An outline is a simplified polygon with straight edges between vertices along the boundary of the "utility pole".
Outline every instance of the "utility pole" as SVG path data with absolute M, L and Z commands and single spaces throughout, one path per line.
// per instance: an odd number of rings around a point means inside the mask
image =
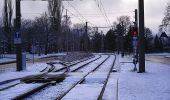
M 104 50 L 104 35 L 102 30 L 101 33 L 101 37 L 102 35 L 101 42 L 101 52 L 105 51 Z
M 66 43 L 67 55 L 68 53 L 68 28 L 67 30 L 68 26 L 67 28 L 68 24 L 68 10 L 66 8 L 66 16 L 65 14 L 66 20 L 65 26 L 66 30 Z
M 88 29 L 87 30 L 88 26 L 88 22 L 86 22 L 85 31 L 85 38 L 84 36 L 85 40 L 84 48 L 85 46 L 85 50 L 86 52 L 88 48 L 87 44 L 88 46 L 87 40 L 88 42 L 88 33 L 87 35 L 88 31 L 87 33 Z
M 85 31 L 86 35 L 87 33 L 88 22 L 86 22 Z
M 121 34 L 121 56 L 124 57 L 124 36 L 125 32 L 124 29 L 124 25 L 122 21 L 121 26 L 121 31 L 122 29 Z
M 17 42 L 15 43 L 16 45 L 16 53 L 17 65 L 16 63 L 17 67 L 17 71 L 19 71 L 23 70 L 22 65 L 22 54 L 21 39 L 21 35 L 20 31 L 21 23 L 21 14 L 20 10 L 21 12 L 20 5 L 20 0 L 16 0 L 16 18 L 15 23 L 16 27 L 15 25 L 16 29 L 16 33 L 15 34 L 17 38 L 16 41 L 14 39 L 14 42 Z
M 138 11 L 139 10 L 135 9 L 135 27 L 138 27 Z
M 135 28 L 137 28 L 137 31 L 138 31 L 138 10 L 137 9 L 135 9 Z M 137 47 L 137 50 L 136 50 L 136 56 L 138 57 L 138 54 L 139 54 L 139 43 Z M 139 32 L 136 32 L 139 33 Z M 137 59 L 139 59 L 137 58 Z M 139 35 L 139 34 L 138 35 Z M 139 36 L 138 36 L 139 37 Z
M 144 0 L 138 0 L 139 6 L 139 73 L 141 73 L 145 72 L 145 57 L 144 42 Z
M 66 15 L 65 16 L 66 20 L 65 25 L 67 29 L 68 23 L 68 10 L 66 8 Z

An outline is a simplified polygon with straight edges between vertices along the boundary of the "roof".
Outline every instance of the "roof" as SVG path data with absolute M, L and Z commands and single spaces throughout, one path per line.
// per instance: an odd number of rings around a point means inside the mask
M 160 37 L 167 37 L 168 38 L 167 34 L 164 32 L 163 31 Z

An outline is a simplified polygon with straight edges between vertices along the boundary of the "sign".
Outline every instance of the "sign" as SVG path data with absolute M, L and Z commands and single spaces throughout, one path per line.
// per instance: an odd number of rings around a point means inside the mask
M 16 32 L 14 35 L 14 44 L 21 44 L 21 33 L 20 32 Z
M 132 40 L 133 50 L 135 54 L 137 53 L 138 41 L 138 32 L 135 30 L 136 31 L 132 32 Z M 134 29 L 136 29 L 135 27 Z

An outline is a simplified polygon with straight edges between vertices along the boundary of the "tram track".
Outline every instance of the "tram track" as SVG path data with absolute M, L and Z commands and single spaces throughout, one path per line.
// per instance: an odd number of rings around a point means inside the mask
M 11 83 L 14 81 L 20 80 L 23 78 L 15 78 L 17 79 L 12 79 L 1 82 L 0 81 L 0 86 L 3 85 Z M 83 59 L 79 61 L 68 66 L 69 67 L 71 67 L 78 64 L 86 61 L 91 59 L 95 57 L 96 56 L 91 56 L 93 57 L 89 57 L 85 59 Z M 50 67 L 47 72 L 44 71 L 48 68 L 47 67 L 41 71 L 39 72 L 45 72 L 41 74 L 47 74 L 51 72 L 55 69 L 55 67 L 52 63 L 51 65 L 51 69 Z M 1 88 L 0 87 L 0 91 L 3 91 L 10 88 L 22 83 L 23 82 L 19 82 L 14 84 Z M 64 67 L 60 69 L 59 69 L 56 71 L 54 72 L 58 72 L 63 70 L 67 68 L 68 67 Z M 83 66 L 85 66 L 84 64 Z M 99 58 L 100 58 L 100 57 L 99 56 Z M 96 60 L 97 60 L 97 59 L 96 58 Z M 91 61 L 90 60 L 90 62 L 91 62 Z M 88 63 L 89 63 L 89 62 L 88 61 Z
M 58 82 L 51 81 L 53 82 L 46 82 L 43 84 L 39 86 L 38 86 L 35 88 L 28 91 L 27 92 L 17 96 L 13 97 L 12 100 L 19 100 L 23 99 L 28 98 L 38 92 L 42 90 L 43 91 L 45 91 L 41 89 L 44 89 L 48 87 L 49 89 L 48 85 L 49 86 L 56 84 Z M 97 70 L 98 68 L 110 58 L 110 55 L 108 55 L 108 57 L 103 59 L 96 67 L 88 72 L 84 75 L 83 76 L 81 79 L 71 86 L 72 87 L 67 90 L 67 91 L 56 97 L 56 100 L 60 100 L 75 87 L 79 84 L 83 83 L 84 82 L 86 77 Z M 106 81 L 104 83 L 103 87 L 99 96 L 97 100 L 102 100 L 102 97 L 106 87 L 108 80 L 110 76 L 110 72 L 111 73 L 114 66 L 115 61 L 116 57 L 115 55 L 115 58 L 111 68 L 110 69 L 109 73 L 107 75 Z M 80 70 L 81 69 L 82 69 L 89 64 L 94 62 L 100 59 L 100 57 L 101 59 L 103 55 L 100 55 L 99 57 L 92 60 L 82 65 L 75 69 L 69 71 L 72 72 L 76 72 Z M 74 63 L 68 66 L 73 67 L 75 67 L 73 66 L 79 64 L 77 63 L 79 62 L 76 62 L 77 64 Z M 51 71 L 45 73 L 49 73 L 53 71 L 52 69 Z M 64 74 L 67 72 L 65 71 L 62 73 Z M 59 71 L 56 72 L 59 72 L 63 70 L 65 69 L 63 69 Z M 17 83 L 16 85 L 18 85 Z M 11 88 L 10 86 L 9 88 Z
M 86 74 L 77 82 L 69 89 L 64 93 L 58 97 L 56 97 L 56 100 L 60 100 L 66 95 L 74 88 L 79 84 L 83 83 L 83 82 L 88 75 L 89 75 L 96 70 L 105 62 L 106 62 L 106 60 L 110 58 L 110 55 L 107 55 L 109 56 L 100 63 L 92 70 L 90 71 Z M 74 73 L 76 71 L 80 69 L 75 69 L 77 70 L 73 70 Z
M 13 100 L 18 100 L 18 99 L 20 100 L 20 99 L 22 99 L 27 97 L 43 89 L 44 88 L 50 85 L 55 83 L 54 82 L 46 82 L 46 83 L 44 83 L 43 85 L 39 86 L 23 94 L 19 95 L 13 98 Z M 82 66 L 80 66 L 82 68 L 86 66 L 89 64 L 101 58 L 101 55 L 98 58 L 95 58 L 95 59 L 87 63 L 82 65 Z M 66 72 L 63 72 L 64 75 Z M 77 71 L 79 68 L 77 68 Z M 71 71 L 71 72 L 74 72 L 74 71 Z M 47 73 L 49 73 L 48 71 Z M 84 66 L 82 67 L 82 66 Z

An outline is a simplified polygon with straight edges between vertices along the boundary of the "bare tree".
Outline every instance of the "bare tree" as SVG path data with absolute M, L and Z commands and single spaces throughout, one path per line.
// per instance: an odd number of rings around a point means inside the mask
M 49 15 L 51 19 L 52 28 L 56 31 L 59 31 L 61 22 L 62 9 L 61 8 L 61 1 L 63 0 L 49 0 L 48 3 L 48 7 Z
M 8 53 L 12 52 L 11 51 L 12 43 L 12 19 L 13 11 L 12 4 L 12 0 L 4 0 L 4 4 L 3 17 L 3 22 L 4 32 L 8 42 Z
M 123 35 L 128 33 L 130 25 L 131 25 L 130 17 L 128 16 L 121 16 L 117 18 L 118 23 L 120 24 L 123 29 L 122 31 L 123 33 L 122 32 Z M 115 24 L 116 24 L 116 23 L 115 22 Z
M 31 52 L 31 48 L 32 34 L 33 34 L 32 30 L 33 32 L 32 27 L 33 20 L 26 19 L 22 19 L 21 22 L 21 32 L 25 34 L 22 34 L 22 42 L 24 45 L 23 46 L 25 50 L 25 51 L 30 52 Z
M 163 19 L 162 20 L 162 25 L 160 25 L 159 30 L 162 31 L 166 31 L 167 29 L 168 27 L 169 29 L 170 23 L 170 1 L 167 5 L 166 9 L 165 10 L 165 15 Z
M 49 38 L 51 37 L 49 37 L 50 35 L 49 31 L 50 27 L 47 13 L 45 13 L 41 15 L 41 17 L 36 19 L 37 23 L 41 25 L 40 26 L 42 31 L 42 34 L 43 32 L 46 38 L 44 42 L 45 42 L 45 55 L 47 55 L 48 51 Z
M 144 35 L 145 39 L 144 37 L 145 41 L 145 50 L 146 52 L 150 52 L 152 48 L 153 44 L 152 45 L 153 36 L 152 32 L 149 28 L 145 28 L 145 34 Z
M 0 18 L 0 26 L 1 28 L 3 23 L 1 17 Z

